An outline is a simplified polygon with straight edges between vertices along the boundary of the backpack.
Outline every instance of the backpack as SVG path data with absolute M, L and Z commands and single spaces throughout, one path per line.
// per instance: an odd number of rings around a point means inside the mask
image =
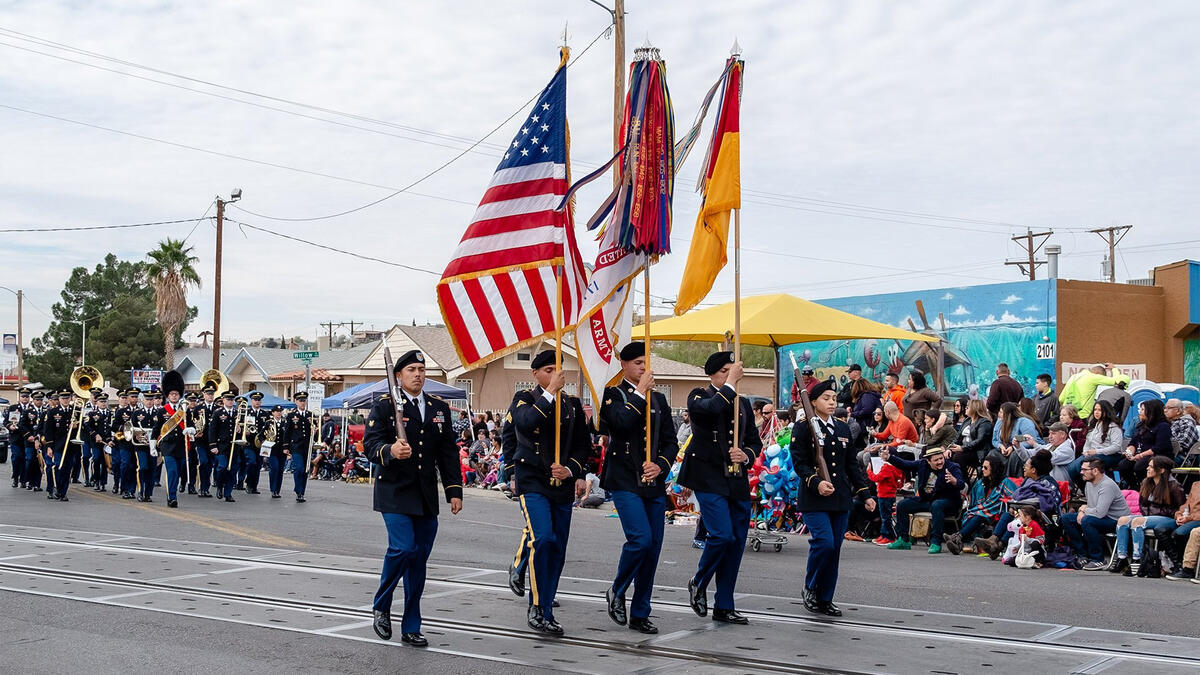
M 1163 576 L 1163 570 L 1159 553 L 1154 548 L 1147 548 L 1142 555 L 1143 560 L 1136 575 L 1140 578 L 1147 578 L 1158 579 Z

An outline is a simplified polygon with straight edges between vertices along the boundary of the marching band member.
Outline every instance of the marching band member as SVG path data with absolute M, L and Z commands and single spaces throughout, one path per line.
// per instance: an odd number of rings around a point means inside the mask
M 113 454 L 114 462 L 114 493 L 119 492 L 123 499 L 133 499 L 135 486 L 135 458 L 130 429 L 133 423 L 134 403 L 139 392 L 136 388 L 130 387 L 120 393 L 120 404 L 112 418 L 111 432 L 116 443 Z
M 28 485 L 25 473 L 25 440 L 21 433 L 22 423 L 26 413 L 32 406 L 30 396 L 31 392 L 28 387 L 22 387 L 18 393 L 18 402 L 9 406 L 4 413 L 4 424 L 9 429 L 10 447 L 10 453 L 12 468 L 12 488 L 24 488 Z
M 273 434 L 268 433 L 263 437 L 270 436 L 275 439 L 274 445 L 270 448 L 270 455 L 268 459 L 268 471 L 269 489 L 272 499 L 281 498 L 280 492 L 282 485 L 284 467 L 286 460 L 285 445 L 282 441 L 286 425 L 283 416 L 283 407 L 275 404 L 271 410 L 270 417 L 268 423 L 273 430 Z
M 264 396 L 263 392 L 255 391 L 250 394 L 250 407 L 247 413 L 247 420 L 253 419 L 255 431 L 253 435 L 249 437 L 249 442 L 242 448 L 243 454 L 243 464 L 245 468 L 244 487 L 247 494 L 259 494 L 258 486 L 262 467 L 262 459 L 259 452 L 267 424 L 272 414 L 261 406 Z
M 234 427 L 236 423 L 236 411 L 234 407 L 235 395 L 229 390 L 222 394 L 222 405 L 207 422 L 208 441 L 211 455 L 216 461 L 217 478 L 215 486 L 219 497 L 223 497 L 225 502 L 231 503 L 235 501 L 232 496 L 234 482 L 232 470 L 235 451 L 234 440 Z
M 297 408 L 287 415 L 284 436 L 290 457 L 296 500 L 299 504 L 305 502 L 305 492 L 308 476 L 308 462 L 311 451 L 313 425 L 317 424 L 316 418 L 307 409 L 308 394 L 302 391 L 295 394 L 293 398 Z
M 44 459 L 46 463 L 48 493 L 46 498 L 67 501 L 66 494 L 70 481 L 70 469 L 71 461 L 78 452 L 68 453 L 69 440 L 72 411 L 71 404 L 73 394 L 69 389 L 58 392 L 58 402 L 42 420 L 42 438 Z
M 177 493 L 179 485 L 179 469 L 187 460 L 187 440 L 195 436 L 195 428 L 188 425 L 188 418 L 186 410 L 182 411 L 181 418 L 164 431 L 163 428 L 179 409 L 179 402 L 184 389 L 183 375 L 173 370 L 163 375 L 163 388 L 167 398 L 167 404 L 163 410 L 164 416 L 154 428 L 154 433 L 158 443 L 158 452 L 162 455 L 167 478 L 168 508 L 178 508 Z
M 420 601 L 426 577 L 426 565 L 436 537 L 439 509 L 437 487 L 439 475 L 446 501 L 451 505 L 451 514 L 458 514 L 462 508 L 462 473 L 448 405 L 443 401 L 424 393 L 425 361 L 422 352 L 413 350 L 400 357 L 393 367 L 401 390 L 405 440 L 398 440 L 395 420 L 396 406 L 389 396 L 381 397 L 371 409 L 364 438 L 364 449 L 371 462 L 380 466 L 380 473 L 374 487 L 374 510 L 381 513 L 388 533 L 388 547 L 381 575 L 381 582 L 373 602 L 374 630 L 384 640 L 390 639 L 392 634 L 390 611 L 395 588 L 403 578 L 404 611 L 401 623 L 402 642 L 417 647 L 425 647 L 428 643 L 421 633 Z

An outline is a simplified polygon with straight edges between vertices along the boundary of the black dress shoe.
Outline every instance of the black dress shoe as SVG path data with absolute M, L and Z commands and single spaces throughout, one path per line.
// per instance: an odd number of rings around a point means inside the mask
M 121 498 L 126 500 L 133 499 L 134 499 L 134 495 L 131 493 L 122 493 Z
M 175 500 L 169 500 L 167 506 L 170 508 L 177 508 L 177 501 Z
M 116 485 L 113 486 L 112 493 L 114 494 L 118 494 L 119 490 L 118 486 Z
M 237 500 L 233 499 L 230 495 L 230 497 L 225 497 L 224 500 L 225 502 L 232 503 L 236 501 Z
M 839 607 L 831 601 L 823 603 L 821 614 L 822 613 L 827 616 L 834 617 L 841 617 L 843 614 Z
M 59 502 L 68 502 L 69 498 L 65 495 L 62 495 L 57 498 Z
M 260 491 L 256 489 L 252 489 L 247 491 L 247 494 L 253 494 L 255 495 L 260 494 Z
M 553 619 L 549 619 L 543 621 L 544 633 L 557 637 L 560 637 L 564 635 L 564 631 L 561 625 Z
M 205 491 L 203 491 L 199 493 L 198 497 L 201 498 L 212 498 L 212 496 L 209 492 Z
M 713 609 L 712 619 L 719 622 L 740 625 L 745 625 L 749 623 L 748 619 L 735 610 Z
M 49 491 L 48 493 L 47 491 L 47 499 L 52 500 L 57 500 L 58 498 L 57 494 L 53 491 Z
M 537 605 L 530 605 L 527 614 L 527 623 L 531 629 L 540 632 L 545 632 L 545 620 L 542 610 Z
M 689 604 L 697 616 L 703 617 L 707 615 L 707 601 L 705 589 L 698 588 L 694 579 L 689 579 L 688 586 L 688 590 Z
M 92 487 L 93 485 L 92 481 L 91 480 L 87 480 L 83 483 L 84 487 Z
M 152 498 L 148 497 L 146 497 L 143 502 L 150 503 L 153 501 Z
M 556 600 L 558 599 L 552 600 L 551 606 L 554 608 L 558 608 L 561 606 L 558 600 Z
M 659 632 L 657 627 L 647 618 L 630 618 L 628 624 L 630 628 L 644 634 L 656 634 Z
M 304 503 L 306 500 L 304 496 L 305 495 L 297 495 L 296 498 L 296 502 L 299 503 Z
M 518 597 L 524 597 L 525 593 L 524 580 L 524 574 L 518 572 L 515 566 L 510 564 L 508 571 L 508 586 L 511 592 Z
M 390 613 L 382 611 L 376 610 L 373 613 L 373 628 L 375 632 L 381 639 L 390 640 L 392 636 Z
M 278 493 L 272 493 L 270 498 L 277 499 L 281 498 L 281 495 Z
M 188 488 L 187 490 L 187 494 L 190 495 L 196 495 L 197 491 L 193 488 Z
M 627 623 L 626 600 L 624 595 L 617 595 L 612 587 L 606 590 L 605 596 L 607 601 L 607 612 L 609 617 L 618 625 L 625 626 Z
M 822 604 L 811 590 L 805 588 L 803 595 L 803 601 L 805 609 L 811 612 L 821 614 L 823 613 L 823 608 Z
M 418 632 L 414 633 L 402 633 L 402 643 L 416 647 L 424 647 L 428 646 L 428 641 L 421 633 Z

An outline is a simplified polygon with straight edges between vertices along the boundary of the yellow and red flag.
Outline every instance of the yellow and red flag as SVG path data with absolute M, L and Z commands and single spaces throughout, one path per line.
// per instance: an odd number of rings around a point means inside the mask
M 741 78 L 744 62 L 734 57 L 728 66 L 723 86 L 721 111 L 715 124 L 700 185 L 703 199 L 694 230 L 683 277 L 674 309 L 675 315 L 681 315 L 699 304 L 711 289 L 716 277 L 727 261 L 727 243 L 731 210 L 740 208 L 740 171 L 739 116 L 741 89 Z

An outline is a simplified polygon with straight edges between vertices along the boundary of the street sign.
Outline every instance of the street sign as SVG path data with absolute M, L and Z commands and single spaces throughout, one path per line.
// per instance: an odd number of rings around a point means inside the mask
M 317 383 L 313 382 L 306 389 L 304 383 L 298 383 L 296 387 L 296 391 L 307 391 L 308 395 L 308 405 L 310 410 L 320 410 L 325 393 L 325 385 L 322 383 Z
M 299 360 L 306 360 L 310 361 L 319 357 L 319 351 L 298 351 L 293 353 L 293 358 Z

